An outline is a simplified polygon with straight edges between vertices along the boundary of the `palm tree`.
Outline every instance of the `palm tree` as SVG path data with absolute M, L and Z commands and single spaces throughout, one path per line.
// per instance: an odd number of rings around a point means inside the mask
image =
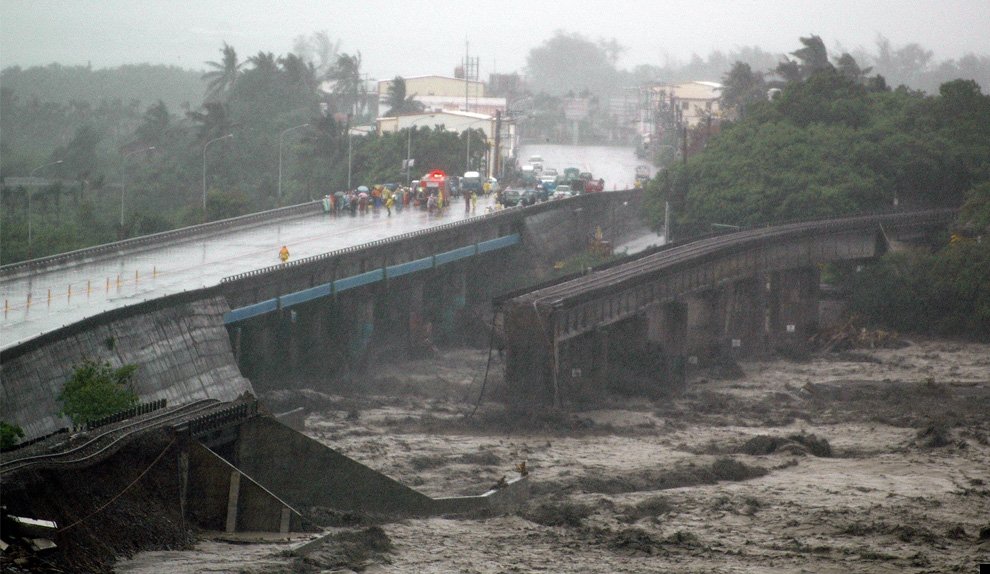
M 274 78 L 278 72 L 278 63 L 274 54 L 270 52 L 266 53 L 260 50 L 257 55 L 249 57 L 248 61 L 253 67 L 253 71 L 261 73 L 262 77 Z
M 224 46 L 221 51 L 223 55 L 221 62 L 205 62 L 215 70 L 203 74 L 202 79 L 208 81 L 206 96 L 206 101 L 222 101 L 237 81 L 243 63 L 239 63 L 235 49 L 224 41 Z
M 362 112 L 365 90 L 361 75 L 361 64 L 362 58 L 360 52 L 352 56 L 342 53 L 337 59 L 336 66 L 328 73 L 328 79 L 334 81 L 333 95 L 339 99 L 341 104 L 340 109 L 357 116 Z
M 316 69 L 313 63 L 304 61 L 301 57 L 295 54 L 290 54 L 279 59 L 284 77 L 288 85 L 300 88 L 308 93 L 314 92 L 317 84 L 316 73 Z
M 162 144 L 165 133 L 168 129 L 171 121 L 171 116 L 166 105 L 162 100 L 158 100 L 158 102 L 148 107 L 144 114 L 142 124 L 136 129 L 135 133 L 139 142 L 145 145 L 151 145 L 158 146 Z
M 393 116 L 408 113 L 414 113 L 423 111 L 424 107 L 422 103 L 415 100 L 415 94 L 407 96 L 406 81 L 400 76 L 396 76 L 389 85 L 387 103 L 390 110 L 384 115 Z
M 313 63 L 316 59 L 314 64 L 317 76 L 322 79 L 327 79 L 337 61 L 340 44 L 339 40 L 335 43 L 330 40 L 326 30 L 314 33 L 310 36 L 297 36 L 294 41 L 293 52 L 305 61 Z
M 211 139 L 228 134 L 236 125 L 229 117 L 226 106 L 221 102 L 207 102 L 203 104 L 204 112 L 194 111 L 187 112 L 187 117 L 191 120 L 199 124 L 199 128 L 198 139 L 200 144 L 206 142 Z

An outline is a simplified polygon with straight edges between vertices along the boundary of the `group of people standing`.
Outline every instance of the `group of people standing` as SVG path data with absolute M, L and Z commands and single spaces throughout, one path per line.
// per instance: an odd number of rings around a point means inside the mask
M 382 185 L 377 185 L 370 189 L 365 186 L 361 186 L 354 190 L 346 191 L 339 191 L 324 197 L 323 202 L 324 211 L 337 215 L 348 213 L 352 215 L 364 214 L 370 211 L 378 212 L 384 207 L 390 217 L 393 209 L 400 211 L 404 208 L 409 206 L 413 198 L 412 189 L 405 187 L 396 187 L 394 190 Z
M 440 191 L 436 188 L 421 188 L 415 189 L 398 185 L 394 190 L 384 185 L 377 185 L 370 189 L 363 185 L 354 190 L 336 192 L 325 196 L 322 201 L 324 212 L 336 215 L 346 214 L 355 215 L 363 215 L 369 212 L 378 213 L 383 207 L 390 217 L 393 210 L 399 212 L 411 206 L 427 210 L 432 215 L 440 215 L 452 203 L 449 193 Z M 478 192 L 465 190 L 462 194 L 466 214 L 475 212 L 478 199 Z M 490 189 L 490 183 L 485 185 Z

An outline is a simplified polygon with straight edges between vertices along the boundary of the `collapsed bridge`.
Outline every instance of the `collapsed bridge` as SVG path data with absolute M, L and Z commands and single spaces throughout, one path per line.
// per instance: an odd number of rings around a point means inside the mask
M 517 296 L 502 302 L 506 341 L 506 378 L 512 400 L 519 405 L 567 406 L 624 383 L 617 367 L 634 364 L 658 385 L 682 383 L 688 365 L 764 351 L 800 349 L 817 327 L 820 265 L 832 262 L 864 260 L 880 256 L 898 242 L 915 240 L 947 227 L 954 219 L 957 211 L 948 209 L 874 215 L 814 221 L 746 230 L 673 245 L 635 260 Z

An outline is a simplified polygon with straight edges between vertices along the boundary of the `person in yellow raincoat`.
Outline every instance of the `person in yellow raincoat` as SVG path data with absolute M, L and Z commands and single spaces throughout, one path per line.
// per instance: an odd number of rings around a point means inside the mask
M 384 204 L 387 211 L 388 216 L 390 217 L 392 208 L 395 202 L 394 196 L 391 191 L 386 190 Z
M 278 257 L 283 264 L 289 259 L 289 251 L 284 244 L 279 251 Z

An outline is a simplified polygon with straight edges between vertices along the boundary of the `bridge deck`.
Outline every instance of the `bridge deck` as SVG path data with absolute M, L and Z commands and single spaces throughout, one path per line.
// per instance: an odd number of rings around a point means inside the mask
M 280 245 L 287 245 L 294 260 L 468 218 L 459 201 L 441 217 L 430 217 L 423 211 L 407 209 L 388 218 L 384 210 L 375 215 L 333 217 L 322 213 L 168 244 L 134 253 L 111 255 L 90 261 L 83 261 L 66 268 L 31 273 L 28 277 L 0 280 L 0 304 L 4 305 L 0 321 L 0 348 L 6 348 L 43 333 L 109 310 L 176 293 L 216 285 L 225 277 L 278 264 L 277 256 Z M 482 214 L 491 203 L 491 198 L 481 198 L 478 203 L 476 214 Z

